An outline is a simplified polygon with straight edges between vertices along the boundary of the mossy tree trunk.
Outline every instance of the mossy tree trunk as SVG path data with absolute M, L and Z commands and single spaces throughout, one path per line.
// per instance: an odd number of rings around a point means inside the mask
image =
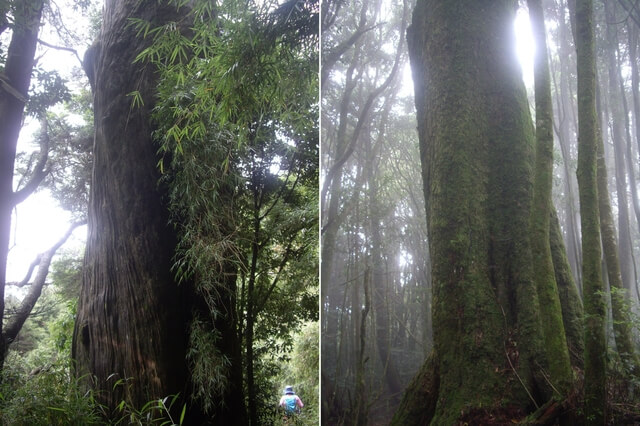
M 606 374 L 605 304 L 603 297 L 604 292 L 601 267 L 601 255 L 600 222 L 598 202 L 597 177 L 598 126 L 596 112 L 596 75 L 593 6 L 593 0 L 575 0 L 575 40 L 577 56 L 578 107 L 579 117 L 578 148 L 578 180 L 582 230 L 583 270 L 583 286 L 585 318 L 585 417 L 587 424 L 604 425 L 606 396 L 605 390 Z
M 551 382 L 561 381 L 567 389 L 568 350 L 565 342 L 559 303 L 552 304 L 546 314 L 555 317 L 560 324 L 551 354 L 563 353 L 564 361 L 557 371 L 551 370 L 542 339 L 538 290 L 535 285 L 530 233 L 534 174 L 534 134 L 525 91 L 514 50 L 513 21 L 518 2 L 505 0 L 493 2 L 424 0 L 417 3 L 408 37 L 413 73 L 433 277 L 433 309 L 434 353 L 430 359 L 438 367 L 417 377 L 413 385 L 429 384 L 430 391 L 408 393 L 394 419 L 395 424 L 453 424 L 460 421 L 483 422 L 490 418 L 507 420 L 529 412 L 553 395 L 544 375 L 552 371 L 561 377 L 550 377 Z M 435 399 L 433 413 L 426 414 L 411 400 L 425 394 L 430 401 L 421 401 L 426 410 Z M 549 246 L 549 217 L 541 239 Z M 546 247 L 547 262 L 551 259 L 550 247 Z
M 572 374 L 564 327 L 549 238 L 552 203 L 553 159 L 553 117 L 550 78 L 544 18 L 541 0 L 527 0 L 533 35 L 536 43 L 534 62 L 536 137 L 536 153 L 534 177 L 533 206 L 531 214 L 531 234 L 534 276 L 540 303 L 540 313 L 543 318 L 542 327 L 549 364 L 549 371 L 557 389 L 563 396 L 567 394 L 572 382 Z
M 607 277 L 609 281 L 614 332 L 617 351 L 621 357 L 627 370 L 639 373 L 640 361 L 637 356 L 632 337 L 632 323 L 629 300 L 631 285 L 634 280 L 632 268 L 632 257 L 631 235 L 628 210 L 627 185 L 624 158 L 624 121 L 622 109 L 622 98 L 625 94 L 620 92 L 620 71 L 617 63 L 616 52 L 618 45 L 616 30 L 613 24 L 615 13 L 612 2 L 604 2 L 607 20 L 608 64 L 608 91 L 612 128 L 612 134 L 615 162 L 615 170 L 618 207 L 618 230 L 619 239 L 616 239 L 616 230 L 612 208 L 609 196 L 603 137 L 598 137 L 598 148 L 597 171 L 600 223 L 602 241 Z
M 584 318 L 582 300 L 578 292 L 564 245 L 562 233 L 556 211 L 552 209 L 551 216 L 550 241 L 555 277 L 562 309 L 562 316 L 568 349 L 572 366 L 583 369 L 584 365 L 583 352 L 584 354 Z
M 600 229 L 606 276 L 609 284 L 614 335 L 617 350 L 628 370 L 638 372 L 639 361 L 637 357 L 632 339 L 632 321 L 629 309 L 629 293 L 624 284 L 623 275 L 621 271 L 621 264 L 618 254 L 618 242 L 616 238 L 616 231 L 611 203 L 609 198 L 607 173 L 605 161 L 604 144 L 603 138 L 598 131 L 597 178 L 598 209 L 600 217 Z

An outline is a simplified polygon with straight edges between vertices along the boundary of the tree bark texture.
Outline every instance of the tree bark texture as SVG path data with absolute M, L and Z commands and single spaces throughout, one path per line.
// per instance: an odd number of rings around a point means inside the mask
M 187 345 L 187 320 L 179 291 L 170 269 L 176 242 L 174 232 L 168 224 L 168 213 L 162 189 L 158 184 L 156 149 L 152 141 L 151 115 L 155 78 L 153 67 L 133 62 L 147 43 L 138 37 L 128 18 L 134 17 L 147 20 L 158 26 L 178 17 L 176 9 L 157 2 L 121 1 L 110 0 L 105 3 L 103 26 L 93 64 L 95 137 L 93 150 L 94 162 L 88 220 L 89 232 L 84 264 L 83 281 L 74 335 L 73 352 L 78 376 L 89 374 L 94 378 L 100 400 L 111 408 L 124 399 L 138 408 L 149 400 L 179 393 L 185 395 L 188 376 L 185 358 Z M 139 90 L 145 105 L 134 107 L 127 93 Z M 126 380 L 125 384 L 113 387 L 117 380 Z
M 23 123 L 23 115 L 32 72 L 40 22 L 44 0 L 25 0 L 15 3 L 13 35 L 9 44 L 4 68 L 0 73 L 0 233 L 0 335 L 3 335 L 2 322 L 4 310 L 7 259 L 9 248 L 11 221 L 11 213 L 16 204 L 13 189 L 13 179 L 17 140 Z M 0 338 L 0 371 L 2 370 L 7 343 L 4 338 Z
M 541 374 L 549 366 L 542 340 L 538 296 L 533 277 L 530 231 L 533 190 L 534 134 L 524 86 L 514 48 L 513 22 L 517 1 L 460 1 L 424 0 L 417 3 L 408 37 L 415 92 L 433 279 L 433 326 L 438 380 L 437 402 L 432 418 L 424 423 L 453 424 L 464 419 L 480 420 L 475 414 L 506 418 L 530 412 L 552 394 Z M 566 344 L 560 343 L 548 353 L 567 352 Z M 548 314 L 563 320 L 557 304 Z M 415 416 L 410 422 L 404 413 L 397 412 L 409 424 L 420 424 Z M 402 407 L 415 406 L 405 402 Z
M 575 39 L 577 58 L 578 110 L 579 114 L 578 149 L 578 163 L 577 176 L 578 180 L 582 229 L 583 273 L 583 286 L 585 317 L 585 417 L 587 424 L 604 425 L 606 397 L 605 389 L 606 377 L 606 347 L 605 330 L 606 308 L 603 297 L 604 291 L 601 267 L 601 246 L 597 180 L 598 123 L 596 112 L 596 75 L 593 6 L 593 0 L 575 0 Z

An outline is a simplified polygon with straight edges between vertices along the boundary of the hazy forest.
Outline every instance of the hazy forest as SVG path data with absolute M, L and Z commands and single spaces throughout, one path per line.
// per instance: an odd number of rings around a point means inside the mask
M 319 4 L 317 0 L 268 1 L 208 0 L 0 0 L 0 419 L 3 425 L 172 424 L 269 425 L 286 421 L 278 404 L 286 384 L 293 387 L 306 406 L 295 418 L 296 424 L 317 424 L 319 413 L 318 207 L 319 107 Z M 57 233 L 57 242 L 27 261 L 22 271 L 18 251 L 26 238 L 22 218 L 31 197 L 39 197 L 29 227 L 48 222 L 46 233 Z M 68 231 L 54 220 L 58 215 L 68 220 Z
M 534 0 L 522 1 L 364 0 L 349 2 L 324 2 L 321 9 L 321 421 L 328 425 L 640 424 L 638 320 L 640 235 L 639 167 L 640 145 L 640 95 L 637 52 L 640 29 L 640 4 L 630 0 Z M 523 20 L 530 25 L 534 46 L 523 42 Z

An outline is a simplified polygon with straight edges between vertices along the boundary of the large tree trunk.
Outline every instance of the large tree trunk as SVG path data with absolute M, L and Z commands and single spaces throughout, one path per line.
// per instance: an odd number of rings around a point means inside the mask
M 8 48 L 5 65 L 0 76 L 0 233 L 0 336 L 3 335 L 2 325 L 3 321 L 7 258 L 9 249 L 11 222 L 11 213 L 16 204 L 15 195 L 13 191 L 13 179 L 17 140 L 23 123 L 23 115 L 33 67 L 39 27 L 44 1 L 40 0 L 24 0 L 19 2 L 15 2 L 13 34 Z M 4 338 L 0 338 L 0 371 L 2 371 L 7 343 Z M 2 19 L 6 18 L 3 13 Z
M 438 395 L 432 418 L 408 417 L 402 409 L 395 415 L 407 423 L 453 424 L 460 421 L 482 423 L 491 417 L 506 420 L 530 411 L 551 396 L 551 389 L 538 373 L 548 368 L 548 361 L 541 344 L 539 305 L 533 275 L 529 230 L 532 199 L 533 130 L 520 69 L 514 55 L 513 24 L 517 2 L 504 0 L 496 2 L 424 0 L 417 3 L 408 37 L 413 72 L 433 276 L 433 325 L 437 378 L 430 377 L 425 383 L 437 384 L 437 392 L 428 392 L 429 398 Z M 416 407 L 405 400 L 414 396 L 406 395 L 403 407 Z M 562 318 L 557 306 L 550 314 Z M 433 401 L 423 401 L 426 410 Z
M 175 8 L 151 2 L 109 0 L 105 5 L 103 26 L 93 67 L 95 121 L 94 163 L 88 221 L 89 229 L 82 287 L 74 336 L 73 353 L 78 374 L 95 377 L 99 400 L 112 408 L 124 399 L 138 408 L 151 399 L 179 393 L 185 395 L 188 375 L 185 359 L 187 344 L 186 317 L 178 288 L 170 270 L 176 242 L 174 232 L 168 224 L 168 212 L 158 180 L 156 149 L 152 141 L 151 111 L 156 78 L 152 67 L 132 63 L 145 46 L 128 19 L 134 17 L 147 20 L 157 25 L 177 18 Z M 140 91 L 144 105 L 135 108 L 126 93 Z M 122 379 L 127 383 L 114 387 L 115 382 Z

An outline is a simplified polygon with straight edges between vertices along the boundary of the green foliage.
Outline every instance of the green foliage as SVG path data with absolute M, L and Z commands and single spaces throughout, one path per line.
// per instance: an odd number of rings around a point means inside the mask
M 71 100 L 71 95 L 67 86 L 67 81 L 60 76 L 57 71 L 47 71 L 39 67 L 33 69 L 34 77 L 32 83 L 26 108 L 26 114 L 38 117 L 43 117 L 51 107 L 59 103 Z
M 229 361 L 219 350 L 217 343 L 219 337 L 215 331 L 208 329 L 207 324 L 197 318 L 192 322 L 189 337 L 189 350 L 187 356 L 191 368 L 193 387 L 192 397 L 200 401 L 205 411 L 211 411 L 215 405 L 223 403 L 224 399 L 221 397 L 227 384 Z
M 60 360 L 41 369 L 32 370 L 29 374 L 24 368 L 21 357 L 15 351 L 8 361 L 0 388 L 0 423 L 10 425 L 18 424 L 39 425 L 168 425 L 183 425 L 187 411 L 186 403 L 180 407 L 176 406 L 180 396 L 175 395 L 149 401 L 141 407 L 135 407 L 123 400 L 117 407 L 115 413 L 107 415 L 106 408 L 97 402 L 95 393 L 84 386 L 83 382 L 84 378 L 75 378 L 71 373 L 70 363 L 66 360 Z M 119 381 L 116 386 L 126 385 L 126 381 Z
M 66 103 L 62 113 L 47 113 L 47 135 L 51 146 L 48 163 L 50 172 L 45 181 L 44 185 L 63 208 L 72 213 L 78 219 L 85 217 L 89 198 L 89 182 L 91 177 L 93 137 L 92 98 L 90 91 L 85 90 L 73 96 L 70 101 Z
M 64 361 L 59 361 L 47 366 L 45 370 L 38 371 L 34 370 L 31 374 L 26 372 L 21 365 L 19 356 L 14 352 L 7 361 L 3 379 L 2 399 L 0 413 L 0 418 L 3 424 L 54 425 L 88 425 L 101 423 L 93 394 L 84 392 L 78 382 L 70 375 L 68 363 Z
M 79 258 L 68 255 L 54 263 L 54 284 L 46 289 L 20 333 L 17 340 L 10 348 L 0 388 L 0 419 L 2 424 L 59 425 L 87 425 L 100 423 L 100 408 L 97 404 L 92 393 L 85 390 L 81 385 L 81 380 L 72 376 L 70 359 L 72 335 L 75 317 L 75 308 L 79 287 Z M 22 344 L 23 339 L 31 334 L 39 337 L 28 346 Z M 57 278 L 61 278 L 60 287 L 65 290 L 58 292 Z
M 82 252 L 76 253 L 61 250 L 56 260 L 52 263 L 51 278 L 52 282 L 55 283 L 56 292 L 61 301 L 74 303 L 80 292 L 80 288 L 82 276 Z
M 173 395 L 158 399 L 152 399 L 139 408 L 132 405 L 127 401 L 123 400 L 117 405 L 115 414 L 108 415 L 104 415 L 104 407 L 99 407 L 103 412 L 103 417 L 113 419 L 103 424 L 118 425 L 132 425 L 147 426 L 145 425 L 175 426 L 183 424 L 187 409 L 186 402 L 181 408 L 179 416 L 176 415 L 176 403 L 179 402 L 179 395 Z M 114 387 L 129 385 L 129 380 L 125 379 L 119 379 L 114 385 Z
M 140 38 L 151 39 L 152 43 L 137 56 L 136 61 L 152 65 L 158 70 L 159 82 L 153 115 L 157 128 L 154 135 L 159 145 L 159 168 L 169 189 L 171 218 L 180 238 L 173 268 L 180 283 L 192 283 L 197 294 L 204 300 L 213 319 L 225 314 L 225 300 L 239 288 L 237 310 L 240 332 L 253 323 L 251 334 L 244 342 L 253 346 L 257 401 L 252 401 L 265 413 L 274 410 L 270 401 L 273 378 L 277 368 L 273 360 L 266 362 L 264 354 L 281 354 L 291 347 L 293 332 L 301 321 L 317 318 L 317 161 L 318 155 L 317 34 L 309 29 L 310 22 L 317 16 L 317 2 L 288 2 L 285 9 L 276 9 L 276 4 L 227 0 L 215 5 L 208 1 L 187 2 L 173 0 L 172 5 L 191 8 L 187 20 L 158 26 L 139 19 L 130 20 Z M 189 357 L 194 381 L 194 395 L 209 409 L 225 386 L 225 365 L 216 349 L 216 336 L 209 323 L 198 317 L 192 326 Z M 142 106 L 135 93 L 130 93 L 133 109 Z

